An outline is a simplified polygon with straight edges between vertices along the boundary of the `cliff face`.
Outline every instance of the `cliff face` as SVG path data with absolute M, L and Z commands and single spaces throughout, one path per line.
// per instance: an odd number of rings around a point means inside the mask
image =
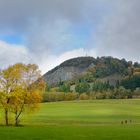
M 45 77 L 45 81 L 49 84 L 51 84 L 59 82 L 61 79 L 63 81 L 71 79 L 83 71 L 85 71 L 75 67 L 61 67 L 52 73 L 46 74 Z
M 96 60 L 92 57 L 80 57 L 72 59 L 71 59 L 64 62 L 50 71 L 45 74 L 44 77 L 45 81 L 49 84 L 53 84 L 59 82 L 61 80 L 63 81 L 72 79 L 73 78 L 77 75 L 81 74 L 83 72 L 93 63 L 94 63 L 94 60 Z

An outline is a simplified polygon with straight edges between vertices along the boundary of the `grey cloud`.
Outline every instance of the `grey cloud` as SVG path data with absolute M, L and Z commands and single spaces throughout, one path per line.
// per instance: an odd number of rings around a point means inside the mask
M 52 22 L 55 20 L 63 18 L 66 19 L 71 20 L 75 20 L 73 21 L 84 19 L 82 18 L 88 15 L 89 5 L 92 9 L 94 5 L 94 0 L 86 0 L 88 1 L 82 0 L 37 0 L 10 0 L 12 1 L 6 0 L 0 0 L 0 21 L 1 19 L 0 27 L 6 27 L 8 26 L 19 30 L 26 29 L 29 24 L 33 22 L 30 22 L 35 19 L 39 22 L 45 21 L 48 22 Z M 90 6 L 91 4 L 92 6 L 92 7 Z
M 139 0 L 127 0 L 121 1 L 123 0 L 119 0 L 115 2 L 113 6 L 114 8 L 113 12 L 104 19 L 103 25 L 101 25 L 96 35 L 96 37 L 94 36 L 96 38 L 98 49 L 98 55 L 110 55 L 123 58 L 123 57 L 129 59 L 129 60 L 140 61 L 140 54 L 139 56 L 140 48 L 140 2 Z
M 25 38 L 26 38 L 27 44 L 30 48 L 31 51 L 36 55 L 41 55 L 44 51 L 44 55 L 53 48 L 56 49 L 58 48 L 63 50 L 63 46 L 67 46 L 68 45 L 66 40 L 63 40 L 63 37 L 66 36 L 70 37 L 69 33 L 66 31 L 66 25 L 68 29 L 70 24 L 87 24 L 87 22 L 91 22 L 95 19 L 93 18 L 97 18 L 99 19 L 97 12 L 98 8 L 103 6 L 102 5 L 104 4 L 104 0 L 96 1 L 98 0 L 42 0 L 10 0 L 12 1 L 6 0 L 0 0 L 0 28 L 1 32 L 7 33 L 12 32 L 16 32 L 20 34 L 24 34 Z M 55 41 L 59 44 L 54 43 Z M 59 24 L 60 21 L 62 25 Z M 57 41 L 58 39 L 62 41 Z M 65 45 L 61 45 L 64 44 L 65 42 Z

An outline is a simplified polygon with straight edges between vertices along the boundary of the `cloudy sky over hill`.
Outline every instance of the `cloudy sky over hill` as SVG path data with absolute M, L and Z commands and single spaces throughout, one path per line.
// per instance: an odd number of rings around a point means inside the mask
M 0 68 L 4 68 L 10 64 L 18 62 L 31 63 L 37 63 L 40 67 L 43 73 L 64 61 L 65 60 L 73 57 L 89 55 L 94 57 L 98 56 L 107 55 L 122 58 L 135 61 L 140 61 L 140 54 L 139 56 L 140 48 L 140 0 L 9 0 L 0 0 Z

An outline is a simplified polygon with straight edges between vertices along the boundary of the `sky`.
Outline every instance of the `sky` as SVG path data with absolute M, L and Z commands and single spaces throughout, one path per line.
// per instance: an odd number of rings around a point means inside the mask
M 127 60 L 137 61 L 140 62 L 140 0 L 9 0 L 0 0 L 0 69 L 6 68 L 8 66 L 12 64 L 20 62 L 25 63 L 36 63 L 42 71 L 42 74 L 53 68 L 68 59 L 81 56 L 90 56 L 94 57 L 101 56 L 111 56 L 119 58 L 124 58 Z

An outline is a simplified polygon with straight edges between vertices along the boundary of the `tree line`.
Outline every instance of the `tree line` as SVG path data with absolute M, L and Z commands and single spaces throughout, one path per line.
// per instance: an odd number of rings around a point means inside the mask
M 59 82 L 58 86 L 56 87 L 52 87 L 46 86 L 46 91 L 43 96 L 43 100 L 44 102 L 57 101 L 73 100 L 96 99 L 122 99 L 135 98 L 139 98 L 140 96 L 140 74 L 138 73 L 139 74 L 134 74 L 130 76 L 128 76 L 119 81 L 120 80 L 116 81 L 115 85 L 110 84 L 110 83 L 108 80 L 103 82 L 103 81 L 95 79 L 94 82 L 90 83 L 84 79 L 83 78 L 83 77 L 79 79 L 76 83 L 76 84 L 71 86 L 70 82 L 68 81 Z M 73 86 L 73 90 L 72 88 Z

